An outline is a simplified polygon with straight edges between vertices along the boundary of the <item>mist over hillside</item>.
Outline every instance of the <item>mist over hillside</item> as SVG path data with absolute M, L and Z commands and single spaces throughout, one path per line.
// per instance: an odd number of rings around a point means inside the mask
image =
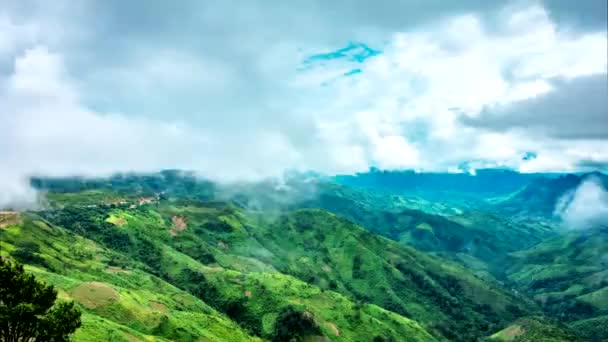
M 228 325 L 241 332 L 233 340 L 272 338 L 278 312 L 289 305 L 311 315 L 320 329 L 315 332 L 331 340 L 345 338 L 356 341 L 376 338 L 425 340 L 463 340 L 501 337 L 504 329 L 529 325 L 542 315 L 542 323 L 534 323 L 529 330 L 541 329 L 566 341 L 573 336 L 589 336 L 587 320 L 600 319 L 607 313 L 602 303 L 588 298 L 601 298 L 606 286 L 604 226 L 584 211 L 579 218 L 591 225 L 588 230 L 563 231 L 564 225 L 570 225 L 588 196 L 590 182 L 603 190 L 602 175 L 523 175 L 502 171 L 485 171 L 494 183 L 520 182 L 497 191 L 480 191 L 474 186 L 458 188 L 462 175 L 403 173 L 403 184 L 414 184 L 411 178 L 432 179 L 414 187 L 384 185 L 399 183 L 399 176 L 390 172 L 387 181 L 374 171 L 375 184 L 351 187 L 341 178 L 297 173 L 280 181 L 244 182 L 227 185 L 204 180 L 187 171 L 168 170 L 157 173 L 116 175 L 106 178 L 32 178 L 31 183 L 45 200 L 35 212 L 2 212 L 2 255 L 26 264 L 37 276 L 58 286 L 63 296 L 79 303 L 85 312 L 85 324 L 77 335 L 80 341 L 96 334 L 159 336 L 173 340 L 187 340 L 201 334 L 224 341 Z M 515 207 L 504 205 L 536 189 L 547 205 L 518 207 L 533 219 L 525 220 L 513 215 Z M 566 210 L 570 216 L 548 215 L 542 209 L 573 193 Z M 450 200 L 438 201 L 436 182 L 442 183 Z M 361 319 L 384 322 L 378 326 L 366 324 L 366 329 L 355 328 Z M 217 323 L 202 330 L 194 326 L 212 317 Z M 175 301 L 177 294 L 191 296 L 187 307 Z M 542 190 L 553 183 L 568 184 L 548 194 Z M 73 247 L 59 247 L 71 240 L 80 241 Z M 132 298 L 148 298 L 133 307 Z M 468 182 L 489 183 L 482 177 Z M 134 281 L 144 287 L 136 289 L 129 284 Z M 92 248 L 98 251 L 95 255 L 84 251 Z M 385 325 L 392 314 L 390 330 Z

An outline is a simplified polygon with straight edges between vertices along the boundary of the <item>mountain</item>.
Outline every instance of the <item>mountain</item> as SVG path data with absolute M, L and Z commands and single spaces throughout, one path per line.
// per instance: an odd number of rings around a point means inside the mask
M 143 213 L 128 213 L 129 221 L 123 224 L 119 216 L 96 216 L 102 209 L 98 208 L 58 213 L 55 219 L 67 223 L 71 214 L 79 215 L 83 220 L 75 220 L 65 229 L 51 223 L 34 214 L 22 214 L 20 220 L 1 229 L 2 256 L 8 255 L 28 265 L 27 270 L 59 289 L 59 298 L 77 301 L 83 311 L 83 326 L 75 335 L 76 341 L 92 341 L 111 337 L 112 341 L 161 340 L 257 341 L 270 337 L 279 311 L 287 305 L 293 305 L 314 319 L 328 340 L 365 340 L 405 336 L 412 341 L 434 341 L 433 337 L 414 321 L 371 304 L 355 302 L 339 293 L 323 290 L 291 276 L 274 271 L 271 267 L 255 260 L 224 253 L 205 254 L 207 246 L 185 245 L 185 241 L 167 244 L 172 239 L 171 226 L 153 225 L 165 231 L 161 234 L 138 224 L 152 222 L 159 217 L 152 212 L 142 209 Z M 207 263 L 196 260 L 175 248 L 183 249 Z M 210 259 L 216 257 L 222 261 L 209 263 Z M 220 264 L 235 266 L 228 269 Z M 247 273 L 239 270 L 247 267 Z M 79 234 L 93 237 L 88 239 Z
M 494 196 L 514 192 L 527 185 L 534 180 L 543 176 L 551 176 L 547 174 L 524 174 L 509 170 L 497 169 L 482 169 L 473 174 L 463 172 L 459 173 L 422 173 L 411 171 L 387 171 L 373 170 L 369 172 L 352 175 L 344 175 L 335 177 L 337 182 L 350 187 L 367 188 L 388 191 L 394 193 L 425 193 L 430 196 L 440 196 L 451 193 L 467 194 L 471 196 Z M 442 196 L 448 198 L 450 196 Z
M 2 229 L 3 252 L 28 265 L 28 269 L 60 288 L 65 297 L 77 300 L 85 311 L 86 322 L 106 322 L 98 326 L 87 323 L 80 333 L 92 336 L 109 333 L 187 340 L 199 335 L 202 322 L 213 321 L 207 334 L 212 341 L 222 335 L 222 329 L 235 330 L 234 340 L 270 339 L 279 314 L 289 304 L 314 319 L 323 335 L 330 340 L 370 341 L 375 337 L 427 341 L 448 339 L 466 341 L 488 335 L 520 316 L 538 311 L 532 302 L 505 289 L 492 280 L 479 278 L 465 268 L 375 234 L 333 213 L 320 209 L 285 208 L 280 210 L 246 208 L 229 201 L 201 200 L 174 184 L 167 190 L 152 194 L 142 185 L 107 190 L 103 183 L 87 184 L 76 191 L 57 191 L 58 186 L 46 195 L 50 204 L 46 210 L 21 215 L 22 219 Z M 201 186 L 195 184 L 191 187 L 197 195 Z M 175 300 L 184 297 L 188 305 Z
M 138 263 L 129 268 L 119 264 L 128 262 L 128 257 L 93 241 L 51 224 L 34 214 L 20 214 L 13 222 L 0 227 L 1 253 L 3 257 L 9 256 L 27 265 L 26 270 L 37 278 L 53 285 L 59 290 L 58 297 L 63 300 L 75 300 L 83 311 L 82 326 L 73 337 L 77 341 L 95 341 L 111 339 L 115 341 L 132 341 L 176 339 L 186 340 L 193 336 L 200 336 L 212 341 L 242 341 L 255 339 L 227 317 L 194 296 L 153 275 Z
M 106 190 L 100 194 L 110 192 L 129 197 L 136 196 L 150 196 L 162 193 L 187 198 L 203 200 L 211 199 L 215 194 L 217 185 L 209 181 L 196 176 L 193 172 L 178 170 L 164 170 L 157 173 L 142 174 L 138 173 L 119 173 L 106 178 L 95 178 L 73 177 L 64 178 L 32 177 L 30 183 L 36 189 L 47 192 L 52 196 L 62 196 L 89 190 Z M 92 200 L 91 196 L 76 196 L 76 200 Z M 71 204 L 83 204 L 77 202 Z
M 510 341 L 527 342 L 565 342 L 582 341 L 578 335 L 568 327 L 554 320 L 548 320 L 542 317 L 533 317 L 520 318 L 504 329 L 490 336 L 486 341 L 506 342 Z
M 600 324 L 591 323 L 605 321 L 608 314 L 608 230 L 605 226 L 589 230 L 568 232 L 545 241 L 527 250 L 514 253 L 506 274 L 512 286 L 517 288 L 535 300 L 547 314 L 557 318 L 575 328 L 579 328 L 581 333 L 589 333 L 589 329 L 593 329 L 600 338 L 608 339 L 607 330 Z
M 462 209 L 445 203 L 431 202 L 407 196 L 380 193 L 367 189 L 354 189 L 332 183 L 317 183 L 315 196 L 297 203 L 299 207 L 323 209 L 338 214 L 371 231 L 420 250 L 435 253 L 483 273 L 489 272 L 498 275 L 504 270 L 503 263 L 508 253 L 528 248 L 546 238 L 554 235 L 554 228 L 540 222 L 523 223 L 512 221 L 504 216 L 499 216 L 488 210 L 469 208 Z
M 591 341 L 595 342 L 604 341 L 608 340 L 608 315 L 603 315 L 592 318 L 580 320 L 574 322 L 569 325 L 580 337 L 584 341 Z
M 585 181 L 592 180 L 598 183 L 606 190 L 608 190 L 608 176 L 599 172 L 593 172 L 580 175 L 572 174 L 564 175 L 553 178 L 541 177 L 534 180 L 529 184 L 521 189 L 497 201 L 497 208 L 505 214 L 518 216 L 525 220 L 539 217 L 552 218 L 558 204 L 559 199 L 573 192 Z
M 431 190 L 404 191 L 346 185 L 323 176 L 298 174 L 279 181 L 230 184 L 218 184 L 196 178 L 192 173 L 171 170 L 151 175 L 125 174 L 108 178 L 32 179 L 32 183 L 45 195 L 44 209 L 27 212 L 0 212 L 0 254 L 26 264 L 28 271 L 59 288 L 61 298 L 76 300 L 84 312 L 84 326 L 76 333 L 76 340 L 93 340 L 112 335 L 113 340 L 238 341 L 284 340 L 278 332 L 298 332 L 300 341 L 411 341 L 535 340 L 541 338 L 557 341 L 606 339 L 605 321 L 607 230 L 600 226 L 582 231 L 561 232 L 557 220 L 542 213 L 551 201 L 575 189 L 587 179 L 603 179 L 601 175 L 576 175 L 555 177 L 503 175 L 518 180 L 495 191 L 465 193 L 455 188 L 435 196 Z M 511 191 L 518 181 L 526 183 L 521 189 Z M 508 207 L 519 197 L 518 206 Z M 503 177 L 491 170 L 491 177 Z
M 38 179 L 36 185 L 51 192 L 47 195 L 57 203 L 76 204 L 69 200 L 73 193 L 63 191 L 75 189 L 85 191 L 86 195 L 74 201 L 83 203 L 100 200 L 99 196 L 132 198 L 137 196 L 207 200 L 214 199 L 231 203 L 245 210 L 262 211 L 268 214 L 277 215 L 282 211 L 306 208 L 321 209 L 335 213 L 373 232 L 421 250 L 437 254 L 476 270 L 480 274 L 493 273 L 496 277 L 503 269 L 502 262 L 508 253 L 530 247 L 553 234 L 553 227 L 543 222 L 516 222 L 493 212 L 491 208 L 480 208 L 476 205 L 458 205 L 468 201 L 457 193 L 450 194 L 452 198 L 460 204 L 453 204 L 427 200 L 419 197 L 395 194 L 363 188 L 352 188 L 318 177 L 292 177 L 282 183 L 268 182 L 235 184 L 224 186 L 202 181 L 197 183 L 189 173 L 181 174 L 174 171 L 165 171 L 159 174 L 115 176 L 107 180 L 74 180 L 74 185 L 67 180 Z M 115 203 L 116 199 L 107 198 L 107 203 Z

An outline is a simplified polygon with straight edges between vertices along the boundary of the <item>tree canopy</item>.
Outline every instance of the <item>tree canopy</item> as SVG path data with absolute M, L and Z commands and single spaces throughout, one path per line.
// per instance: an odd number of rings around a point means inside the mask
M 81 313 L 73 302 L 62 302 L 55 304 L 57 292 L 53 287 L 37 280 L 33 275 L 25 273 L 22 265 L 12 263 L 0 257 L 0 341 L 5 342 L 30 341 L 50 341 L 54 342 L 67 341 L 69 335 L 75 331 L 81 324 Z
M 321 330 L 310 313 L 297 311 L 292 305 L 284 308 L 279 314 L 274 329 L 272 341 L 302 341 L 306 336 L 322 335 Z

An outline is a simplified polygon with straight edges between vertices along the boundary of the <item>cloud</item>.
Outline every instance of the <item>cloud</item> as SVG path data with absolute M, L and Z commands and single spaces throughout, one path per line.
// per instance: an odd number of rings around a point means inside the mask
M 336 166 L 336 172 L 342 168 L 338 155 L 332 161 L 324 160 L 319 146 L 313 146 L 308 152 L 304 147 L 297 151 L 290 140 L 299 138 L 287 135 L 271 122 L 265 127 L 247 131 L 247 124 L 218 129 L 218 125 L 203 127 L 194 127 L 182 120 L 171 121 L 113 113 L 95 112 L 83 105 L 80 94 L 66 72 L 61 56 L 40 46 L 25 51 L 15 62 L 14 71 L 5 81 L 0 96 L 7 101 L 0 103 L 4 133 L 0 150 L 0 164 L 4 165 L 1 183 L 3 195 L 1 205 L 20 203 L 30 196 L 31 201 L 35 199 L 27 184 L 28 177 L 34 175 L 62 176 L 67 175 L 106 175 L 120 170 L 153 171 L 168 167 L 196 170 L 201 176 L 220 181 L 258 180 L 267 177 L 277 177 L 287 170 L 294 168 L 303 160 L 302 153 L 319 154 L 319 160 L 313 155 L 306 156 L 306 163 L 326 163 L 325 170 Z M 310 135 L 306 141 L 313 141 Z
M 3 94 L 8 101 L 1 105 L 3 112 L 11 112 L 5 118 L 4 124 L 8 134 L 2 141 L 8 145 L 1 156 L 7 165 L 21 166 L 33 173 L 61 174 L 66 173 L 102 174 L 114 171 L 121 165 L 128 169 L 154 169 L 164 165 L 175 165 L 205 169 L 214 169 L 212 165 L 202 167 L 208 157 L 206 153 L 217 149 L 226 153 L 235 147 L 234 153 L 243 153 L 237 159 L 247 159 L 251 146 L 221 146 L 223 141 L 211 131 L 194 129 L 182 121 L 164 121 L 120 114 L 94 112 L 82 105 L 79 94 L 65 74 L 60 56 L 40 47 L 25 51 L 24 55 L 16 60 L 15 71 L 7 81 Z M 283 155 L 283 146 L 288 146 L 280 135 L 270 132 L 255 132 L 258 146 L 263 149 L 256 153 L 256 158 L 276 158 L 276 154 Z M 246 170 L 232 169 L 226 163 L 215 172 L 222 170 L 228 179 L 234 173 L 245 177 Z M 188 161 L 184 155 L 198 150 L 199 156 Z M 241 137 L 232 137 L 237 143 Z M 219 157 L 219 153 L 215 151 L 214 158 Z
M 563 195 L 558 201 L 556 205 L 555 214 L 560 217 L 564 226 L 569 229 L 585 229 L 600 226 L 604 226 L 608 225 L 608 193 L 599 179 L 593 178 L 589 178 L 582 182 L 575 191 Z
M 573 171 L 584 165 L 604 165 L 608 160 L 606 137 L 598 133 L 604 122 L 596 109 L 603 103 L 596 96 L 585 102 L 587 122 L 569 126 L 565 108 L 578 108 L 565 98 L 574 89 L 586 95 L 600 94 L 606 73 L 606 29 L 582 24 L 562 11 L 535 1 L 499 6 L 490 1 L 426 1 L 422 4 L 398 1 L 373 6 L 364 1 L 308 2 L 304 4 L 276 5 L 265 1 L 212 3 L 186 0 L 178 4 L 111 1 L 54 2 L 26 0 L 3 3 L 0 7 L 0 119 L 3 125 L 0 141 L 0 205 L 34 196 L 26 186 L 29 175 L 103 175 L 118 171 L 152 171 L 164 168 L 188 168 L 203 176 L 226 182 L 279 176 L 289 170 L 313 170 L 330 174 L 366 171 L 370 166 L 435 171 L 456 170 L 465 163 L 470 168 L 504 166 L 526 171 Z M 537 158 L 523 158 L 533 152 Z
M 505 131 L 516 128 L 525 128 L 529 130 L 535 130 L 552 137 L 568 139 L 587 138 L 608 139 L 608 96 L 608 79 L 606 74 L 594 74 L 596 75 L 576 77 L 570 80 L 557 80 L 552 82 L 551 90 L 530 98 L 491 108 L 487 108 L 477 117 L 463 117 L 464 124 L 486 128 L 498 131 Z
M 606 137 L 601 134 L 605 125 L 606 61 L 606 35 L 596 31 L 574 34 L 561 32 L 541 6 L 511 7 L 500 10 L 490 29 L 486 18 L 472 14 L 455 16 L 411 32 L 396 32 L 389 43 L 378 48 L 383 53 L 370 59 L 362 66 L 347 60 L 320 63 L 317 69 L 309 68 L 303 78 L 316 80 L 328 74 L 329 84 L 319 90 L 315 98 L 327 100 L 319 105 L 323 120 L 336 121 L 330 126 L 349 127 L 352 141 L 366 139 L 365 145 L 379 146 L 377 137 L 402 136 L 406 147 L 397 152 L 371 154 L 372 164 L 381 165 L 386 154 L 411 161 L 406 167 L 426 171 L 449 170 L 465 162 L 471 167 L 510 167 L 525 172 L 552 171 L 575 171 L 582 165 L 599 165 L 608 160 Z M 354 76 L 335 78 L 331 70 L 349 70 L 356 67 L 362 70 Z M 350 112 L 354 119 L 359 125 L 343 124 Z M 410 158 L 413 149 L 420 158 Z M 538 158 L 523 158 L 533 152 Z
M 568 0 L 546 0 L 542 3 L 547 9 L 552 19 L 564 26 L 570 29 L 580 29 L 584 30 L 589 29 L 604 30 L 606 26 L 608 11 L 608 2 L 601 0 L 593 1 L 575 2 Z

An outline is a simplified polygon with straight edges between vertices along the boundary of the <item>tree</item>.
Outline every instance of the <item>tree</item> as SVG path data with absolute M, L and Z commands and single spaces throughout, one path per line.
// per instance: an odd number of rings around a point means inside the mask
M 295 341 L 301 341 L 308 336 L 322 335 L 321 330 L 310 313 L 297 311 L 292 305 L 284 308 L 279 314 L 275 324 L 274 331 L 272 337 L 272 341 L 280 342 Z
M 34 341 L 39 342 L 53 342 L 68 341 L 68 335 L 74 332 L 81 324 L 80 318 L 81 313 L 75 306 L 73 302 L 62 302 L 54 305 L 58 292 L 51 286 L 36 280 L 34 276 L 25 273 L 22 265 L 14 264 L 0 257 L 0 342 Z

